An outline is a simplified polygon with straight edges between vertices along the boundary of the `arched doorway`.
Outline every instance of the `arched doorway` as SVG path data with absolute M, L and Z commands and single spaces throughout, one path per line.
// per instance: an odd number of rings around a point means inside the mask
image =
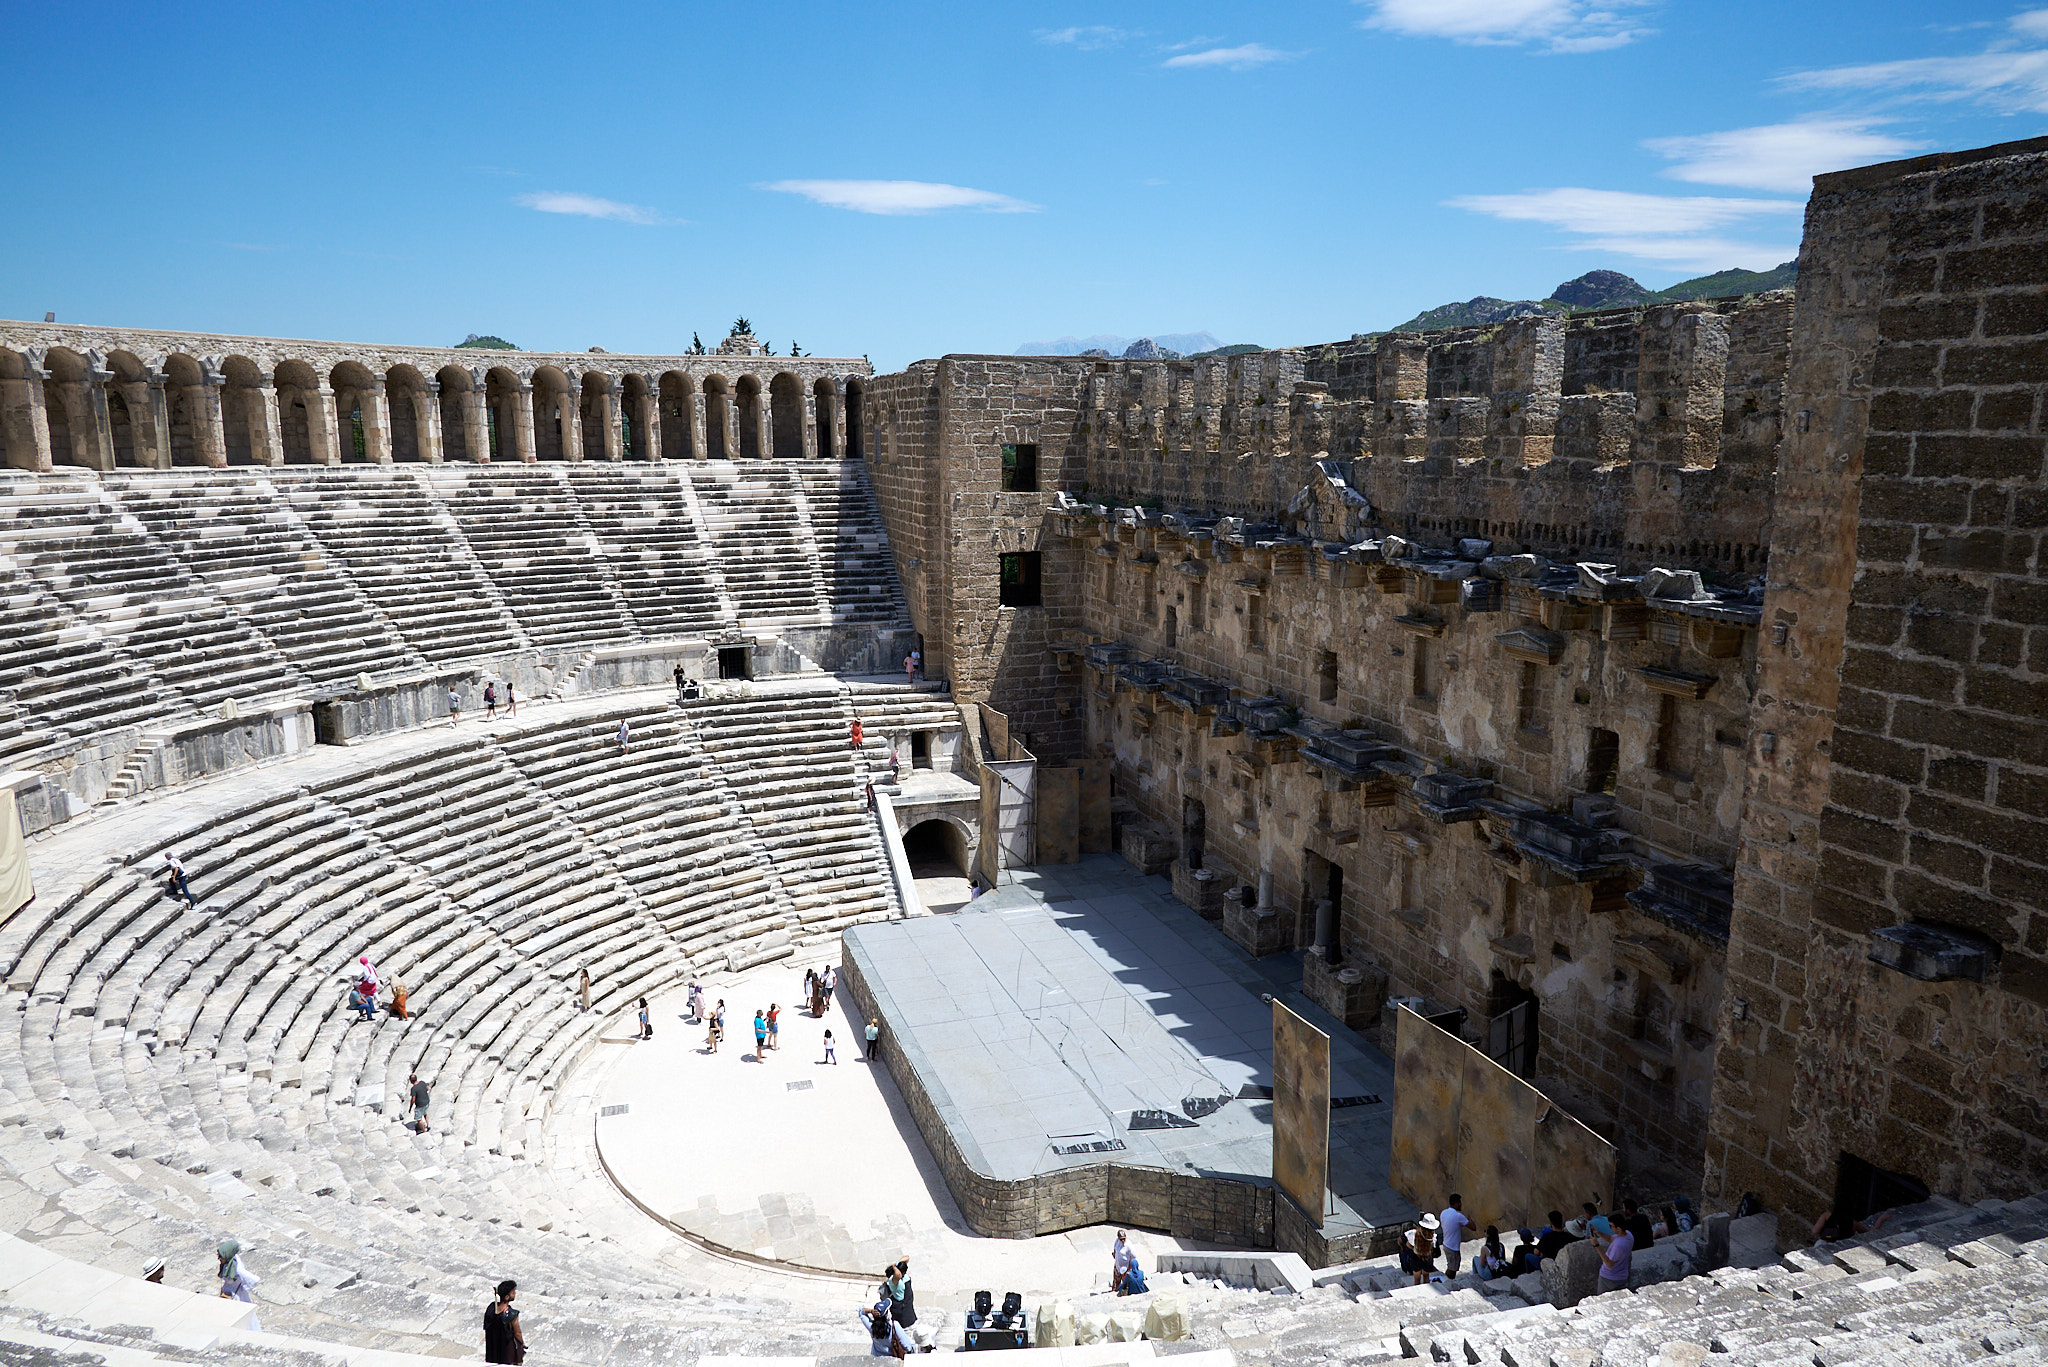
M 208 464 L 202 452 L 201 438 L 203 373 L 198 362 L 190 356 L 179 354 L 167 357 L 164 366 L 172 467 L 201 467 Z
M 784 372 L 773 377 L 770 387 L 771 421 L 774 458 L 778 460 L 798 460 L 804 457 L 804 401 L 799 383 L 794 375 Z
M 758 460 L 762 458 L 760 438 L 761 388 L 757 378 L 748 375 L 740 377 L 735 386 L 735 403 L 739 427 L 737 460 Z
M 470 417 L 473 407 L 473 378 L 470 372 L 458 366 L 444 366 L 438 373 L 443 462 L 479 460 L 482 447 L 473 446 Z
M 570 423 L 581 424 L 581 412 L 571 409 L 567 377 L 554 366 L 540 366 L 534 372 L 531 379 L 534 426 L 535 458 L 540 461 L 560 461 L 566 459 L 572 442 Z
M 969 831 L 956 820 L 941 817 L 921 821 L 908 828 L 903 837 L 904 850 L 920 900 L 933 912 L 956 910 L 972 899 L 971 869 L 973 853 Z
M 817 453 L 820 458 L 836 458 L 841 454 L 836 427 L 837 395 L 832 381 L 828 378 L 820 378 L 813 384 L 813 396 L 817 434 Z
M 303 360 L 290 360 L 277 363 L 273 372 L 279 410 L 281 446 L 286 464 L 324 464 L 324 454 L 314 440 L 317 379 L 310 365 Z
M 371 413 L 367 410 L 372 401 L 370 393 L 372 378 L 368 370 L 359 363 L 350 361 L 338 365 L 331 371 L 329 381 L 333 396 L 341 459 L 345 463 L 368 463 L 373 459 L 370 437 Z
M 709 376 L 704 383 L 705 423 L 707 458 L 714 460 L 732 460 L 734 456 L 729 439 L 731 423 L 730 400 L 727 382 L 720 376 Z
M 864 384 L 857 378 L 849 378 L 846 385 L 846 455 L 855 460 L 865 459 L 863 403 L 864 395 Z
M 390 439 L 392 460 L 414 462 L 427 460 L 432 438 L 427 419 L 432 401 L 428 393 L 424 376 L 412 366 L 399 364 L 386 372 L 385 383 L 391 428 Z
M 226 462 L 229 466 L 245 466 L 269 463 L 269 434 L 262 375 L 255 362 L 244 356 L 230 355 L 221 362 L 223 382 L 221 389 L 223 440 Z
M 693 437 L 694 384 L 690 376 L 683 372 L 669 371 L 661 376 L 657 395 L 661 426 L 661 449 L 667 459 L 701 459 Z

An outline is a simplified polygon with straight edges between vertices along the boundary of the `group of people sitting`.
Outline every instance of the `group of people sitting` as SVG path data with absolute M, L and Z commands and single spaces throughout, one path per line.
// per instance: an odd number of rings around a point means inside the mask
M 374 1021 L 381 994 L 384 990 L 374 964 L 364 955 L 359 957 L 354 973 L 348 1000 L 348 1010 L 361 1012 L 365 1021 Z M 392 1016 L 399 1019 L 409 1018 L 407 987 L 401 980 L 394 978 L 390 985 L 390 995 L 386 1006 Z
M 1619 1211 L 1603 1214 L 1595 1202 L 1584 1202 L 1581 1215 L 1568 1221 L 1560 1211 L 1550 1211 L 1542 1229 L 1518 1228 L 1515 1247 L 1508 1249 L 1496 1225 L 1487 1225 L 1471 1257 L 1472 1274 L 1481 1281 L 1532 1273 L 1570 1244 L 1589 1239 L 1601 1253 L 1601 1290 L 1627 1285 L 1633 1252 L 1654 1246 L 1656 1240 L 1691 1231 L 1696 1222 L 1689 1200 L 1679 1196 L 1653 1214 L 1626 1197 Z M 1404 1234 L 1399 1251 L 1401 1268 L 1419 1285 L 1427 1279 L 1454 1279 L 1460 1271 L 1470 1232 L 1478 1227 L 1462 1210 L 1462 1196 L 1454 1192 L 1441 1214 L 1426 1214 Z M 1439 1251 L 1445 1264 L 1442 1274 L 1435 1270 Z

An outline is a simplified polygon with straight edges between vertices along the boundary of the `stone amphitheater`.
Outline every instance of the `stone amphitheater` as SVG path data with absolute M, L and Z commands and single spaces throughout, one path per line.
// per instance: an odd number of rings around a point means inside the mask
M 1909 1364 L 2048 1361 L 2048 809 L 2041 533 L 2048 139 L 1838 173 L 1816 182 L 1795 293 L 1181 362 L 953 356 L 878 378 L 861 361 L 768 358 L 744 335 L 709 356 L 528 355 L 0 323 L 0 769 L 34 889 L 0 931 L 0 1355 L 31 1363 L 389 1364 L 476 1354 L 489 1287 L 515 1277 L 536 1362 L 734 1367 L 864 1356 L 872 1280 L 805 1244 L 805 1207 L 827 1201 L 798 1144 L 775 1197 L 713 1226 L 654 1207 L 601 1149 L 627 1058 L 659 1059 L 678 1095 L 653 1152 L 686 1189 L 711 1153 L 794 1128 L 790 1112 L 681 1078 L 715 1059 L 669 1043 L 688 983 L 745 1004 L 840 956 L 841 934 L 956 910 L 942 882 L 1060 907 L 1078 880 L 1186 916 L 1216 962 L 1359 1050 L 1383 1050 L 1386 999 L 1414 1002 L 1612 1146 L 1619 1197 L 1692 1198 L 1704 1222 L 1638 1255 L 1627 1287 L 1597 1296 L 1585 1243 L 1522 1278 L 1411 1281 L 1384 1252 L 1315 1268 L 1294 1251 L 1267 1181 L 1263 1246 L 1226 1246 L 1110 1185 L 1153 1270 L 1146 1295 L 1108 1295 L 1108 1230 L 1043 1215 L 1031 1239 L 984 1240 L 901 1051 L 834 1083 L 808 1141 L 904 1165 L 871 1223 L 849 1247 L 916 1247 L 926 1326 L 951 1351 L 975 1289 L 1026 1291 L 1042 1355 L 1089 1367 L 1185 1355 L 1190 1363 Z M 364 1022 L 346 1007 L 356 955 L 405 982 L 415 1011 Z M 213 1295 L 212 1248 L 232 1235 L 262 1278 L 255 1307 Z M 404 1123 L 412 1076 L 433 1080 L 433 1128 Z M 1504 1158 L 1486 1208 L 1520 1220 Z

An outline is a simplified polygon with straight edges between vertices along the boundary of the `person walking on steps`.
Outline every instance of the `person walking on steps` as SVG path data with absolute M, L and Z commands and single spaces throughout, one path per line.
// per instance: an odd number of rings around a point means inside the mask
M 517 1289 L 516 1282 L 508 1279 L 500 1283 L 496 1289 L 496 1300 L 486 1308 L 484 1315 L 484 1358 L 487 1363 L 516 1365 L 524 1362 L 526 1348 L 519 1322 L 519 1312 L 512 1305 Z
M 861 720 L 856 717 L 852 722 L 850 728 L 850 748 L 856 752 L 860 749 L 864 741 L 864 729 Z
M 186 902 L 189 908 L 196 909 L 196 899 L 190 891 L 182 862 L 175 853 L 165 852 L 163 856 L 165 870 L 171 890 Z
M 508 680 L 506 684 L 505 694 L 506 706 L 506 714 L 508 718 L 516 716 L 516 700 L 512 683 Z
M 588 1013 L 591 1007 L 591 993 L 592 983 L 587 967 L 580 970 L 578 990 L 579 1010 L 584 1013 Z
M 616 738 L 621 756 L 629 753 L 631 736 L 629 719 L 621 718 Z
M 880 1030 L 878 1018 L 871 1018 L 865 1029 L 866 1049 L 866 1059 L 871 1062 L 877 1059 Z
M 906 674 L 906 685 L 914 685 L 916 677 L 918 655 L 916 651 L 906 654 L 903 662 Z
M 253 1290 L 261 1280 L 244 1266 L 238 1241 L 233 1238 L 226 1238 L 218 1245 L 217 1254 L 219 1265 L 220 1297 L 254 1305 Z M 260 1325 L 253 1313 L 247 1327 L 260 1332 Z
M 638 1003 L 639 1039 L 649 1041 L 652 1037 L 651 1020 L 648 999 L 642 997 Z
M 416 1118 L 415 1129 L 416 1134 L 424 1134 L 430 1129 L 429 1114 L 431 1095 L 428 1084 L 419 1078 L 415 1073 L 409 1076 L 409 1104 Z
M 487 720 L 495 720 L 497 704 L 497 692 L 495 682 L 487 682 L 484 691 L 484 701 Z
M 461 707 L 461 700 L 458 692 L 453 686 L 448 689 L 448 708 L 451 722 L 451 726 L 458 724 Z
M 394 978 L 391 989 L 391 996 L 387 1009 L 393 1017 L 401 1020 L 409 1019 L 409 994 L 406 986 L 401 979 Z

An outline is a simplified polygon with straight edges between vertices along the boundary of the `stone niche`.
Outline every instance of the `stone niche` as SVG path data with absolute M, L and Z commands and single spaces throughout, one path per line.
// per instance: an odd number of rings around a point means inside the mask
M 1331 966 L 1322 948 L 1310 947 L 1303 958 L 1303 992 L 1314 1002 L 1349 1027 L 1360 1030 L 1378 1026 L 1388 990 L 1389 975 L 1386 969 L 1364 957 L 1354 957 L 1337 966 Z

